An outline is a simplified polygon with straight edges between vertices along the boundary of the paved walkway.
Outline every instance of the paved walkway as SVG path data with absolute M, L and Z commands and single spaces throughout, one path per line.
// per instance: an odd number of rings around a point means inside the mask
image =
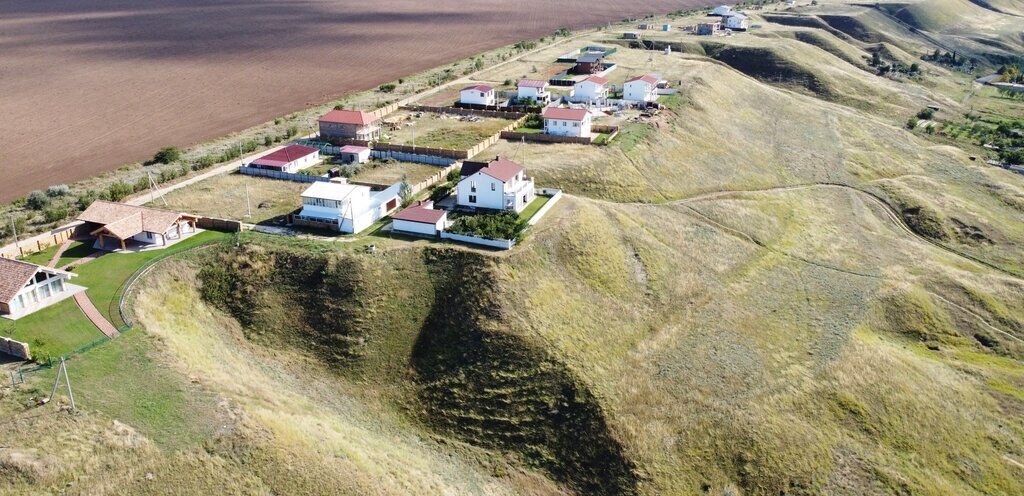
M 75 294 L 74 299 L 83 312 L 96 327 L 105 335 L 109 338 L 114 338 L 119 336 L 120 334 L 117 330 L 98 310 L 90 299 L 85 291 Z
M 57 250 L 49 262 L 48 267 L 54 268 L 58 262 L 63 254 L 68 248 L 72 241 L 70 237 L 62 243 Z

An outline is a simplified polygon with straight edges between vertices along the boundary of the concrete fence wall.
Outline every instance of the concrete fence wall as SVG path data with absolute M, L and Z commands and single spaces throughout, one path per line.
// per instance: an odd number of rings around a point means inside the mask
M 440 170 L 435 174 L 424 180 L 412 186 L 412 191 L 414 195 L 444 180 L 450 171 L 459 169 L 462 164 L 458 162 L 456 162 Z
M 507 250 L 512 248 L 515 244 L 515 240 L 497 240 L 468 235 L 451 233 L 443 230 L 440 234 L 441 239 L 449 239 L 461 242 L 472 244 Z
M 31 358 L 30 349 L 28 344 L 17 341 L 4 337 L 0 337 L 0 353 L 4 353 L 23 359 L 27 360 Z
M 537 195 L 549 196 L 551 197 L 545 205 L 540 209 L 529 219 L 528 224 L 532 226 L 537 224 L 551 209 L 562 197 L 562 191 L 559 189 L 545 188 L 541 188 L 536 190 Z
M 208 217 L 200 217 L 197 223 L 198 227 L 202 229 L 231 233 L 236 232 L 242 229 L 242 223 L 237 221 L 231 220 Z
M 392 159 L 409 162 L 422 163 L 432 165 L 447 166 L 458 161 L 456 159 L 422 154 L 416 154 L 382 150 L 371 150 L 371 156 L 378 159 Z
M 408 105 L 403 107 L 405 110 L 436 113 L 443 113 L 461 115 L 471 115 L 475 116 L 516 120 L 525 117 L 528 113 L 497 110 L 500 107 L 487 107 L 478 105 L 460 104 L 466 107 L 443 107 L 416 105 Z
M 318 176 L 304 174 L 290 173 L 250 167 L 240 167 L 238 171 L 242 174 L 259 177 L 264 177 L 281 180 L 304 183 L 325 182 L 329 182 L 329 178 Z
M 537 133 L 526 133 L 507 131 L 501 133 L 500 136 L 503 139 L 515 141 L 524 139 L 527 141 L 547 143 L 561 143 L 590 144 L 593 140 L 588 137 L 565 136 Z

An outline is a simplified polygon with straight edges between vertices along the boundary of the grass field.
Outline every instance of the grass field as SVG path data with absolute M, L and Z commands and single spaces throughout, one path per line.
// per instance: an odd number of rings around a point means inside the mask
M 404 175 L 410 184 L 416 184 L 440 172 L 443 167 L 426 164 L 398 161 L 379 161 L 375 160 L 361 166 L 359 172 L 350 178 L 352 181 L 390 186 L 401 181 Z
M 166 195 L 167 207 L 160 199 L 150 205 L 155 208 L 167 208 L 211 217 L 242 221 L 248 223 L 259 223 L 269 221 L 287 214 L 301 207 L 300 193 L 307 188 L 309 184 L 248 176 L 240 174 L 224 174 L 171 192 Z M 253 216 L 247 217 L 250 207 Z
M 495 134 L 501 129 L 512 122 L 508 120 L 493 118 L 474 118 L 481 120 L 477 121 L 462 120 L 461 116 L 449 114 L 422 113 L 422 117 L 417 119 L 403 120 L 401 127 L 397 130 L 388 130 L 384 131 L 391 143 L 460 150 L 465 150 L 471 148 L 487 138 Z M 389 119 L 399 120 L 407 116 L 413 116 L 408 112 L 405 111 L 390 115 Z M 408 127 L 407 123 L 415 123 Z
M 104 335 L 87 319 L 73 299 L 67 299 L 15 321 L 0 320 L 0 331 L 6 336 L 18 341 L 28 343 L 34 359 L 46 361 L 47 356 L 60 357 L 98 340 L 105 339 Z M 78 284 L 78 278 L 71 281 Z
M 117 328 L 125 324 L 118 311 L 118 304 L 124 284 L 133 274 L 148 263 L 204 244 L 230 238 L 229 234 L 212 231 L 204 231 L 164 249 L 130 253 L 108 253 L 90 262 L 77 267 L 75 271 L 78 275 L 74 282 L 87 288 L 87 293 L 99 311 Z
M 527 220 L 531 219 L 551 198 L 547 196 L 537 195 L 533 201 L 519 214 L 520 219 Z

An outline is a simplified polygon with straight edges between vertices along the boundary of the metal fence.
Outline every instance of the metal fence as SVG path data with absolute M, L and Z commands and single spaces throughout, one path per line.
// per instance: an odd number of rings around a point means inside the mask
M 325 182 L 329 182 L 330 179 L 326 177 L 303 174 L 289 173 L 265 169 L 244 166 L 239 168 L 239 173 L 257 177 L 264 177 L 281 180 L 304 183 Z

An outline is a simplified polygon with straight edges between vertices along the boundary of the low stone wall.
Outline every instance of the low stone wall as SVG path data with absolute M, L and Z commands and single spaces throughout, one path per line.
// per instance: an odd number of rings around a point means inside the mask
M 217 218 L 209 217 L 200 217 L 197 222 L 197 226 L 202 229 L 231 233 L 236 232 L 242 229 L 242 223 L 238 221 Z
M 43 233 L 21 240 L 17 243 L 12 243 L 0 248 L 0 257 L 8 258 L 12 259 L 38 252 L 45 250 L 51 246 L 58 245 L 69 239 L 81 234 L 80 230 L 85 224 L 84 222 L 76 221 L 71 223 Z
M 545 205 L 540 209 L 528 220 L 528 224 L 532 226 L 537 224 L 563 196 L 561 189 L 541 188 L 536 191 L 537 195 L 549 196 L 551 197 Z
M 26 360 L 31 359 L 30 349 L 28 344 L 17 341 L 4 337 L 0 337 L 0 352 L 8 354 Z

